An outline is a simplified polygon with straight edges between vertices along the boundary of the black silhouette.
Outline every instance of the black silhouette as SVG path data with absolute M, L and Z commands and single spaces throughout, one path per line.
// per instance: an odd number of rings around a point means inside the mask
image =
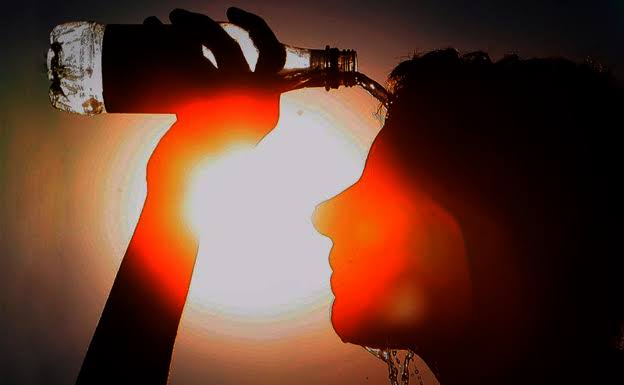
M 400 171 L 457 218 L 466 242 L 472 283 L 473 310 L 462 324 L 429 324 L 426 328 L 398 329 L 394 334 L 376 330 L 374 324 L 365 325 L 361 334 L 342 339 L 362 344 L 416 349 L 435 369 L 444 385 L 464 384 L 623 383 L 624 279 L 620 279 L 624 267 L 618 247 L 622 190 L 617 179 L 619 172 L 617 131 L 621 126 L 622 91 L 609 74 L 589 65 L 578 65 L 562 59 L 521 60 L 511 56 L 494 63 L 483 52 L 460 56 L 452 49 L 422 55 L 399 65 L 392 74 L 394 98 L 385 127 L 372 147 L 387 147 L 400 159 Z M 206 77 L 223 80 L 222 89 L 251 88 L 262 94 L 260 106 L 237 105 L 218 112 L 216 102 L 213 109 L 179 113 L 177 122 L 161 141 L 148 165 L 148 196 L 135 233 L 125 255 L 78 378 L 78 384 L 166 384 L 177 330 L 193 268 L 198 240 L 181 230 L 173 239 L 166 236 L 167 223 L 181 222 L 167 207 L 176 207 L 184 173 L 211 145 L 213 132 L 197 137 L 199 113 L 220 115 L 221 123 L 234 113 L 252 119 L 258 134 L 266 133 L 276 122 L 279 91 L 271 90 L 274 73 L 283 66 L 283 49 L 262 18 L 231 8 L 227 18 L 249 31 L 261 54 L 254 74 L 249 72 L 237 44 L 209 17 L 176 9 L 169 17 L 192 40 L 206 43 L 219 59 L 219 69 L 206 67 Z M 146 263 L 156 255 L 164 265 L 177 267 L 162 274 L 146 274 Z M 505 243 L 494 242 L 490 229 L 500 232 Z M 150 17 L 144 22 L 157 28 L 162 23 Z M 143 99 L 144 106 L 149 109 L 150 99 Z M 104 84 L 111 93 L 115 85 Z M 115 96 L 123 103 L 124 95 Z
M 622 194 L 619 132 L 622 127 L 623 92 L 610 73 L 591 63 L 578 64 L 562 59 L 521 59 L 512 55 L 493 63 L 486 53 L 477 52 L 461 56 L 451 48 L 417 56 L 398 65 L 389 78 L 395 96 L 384 127 L 376 139 L 371 152 L 394 153 L 398 172 L 412 185 L 427 194 L 456 218 L 464 237 L 472 287 L 472 312 L 466 320 L 427 323 L 419 326 L 380 330 L 379 323 L 373 318 L 356 333 L 340 335 L 345 341 L 370 346 L 414 349 L 434 369 L 443 385 L 482 384 L 624 384 L 624 262 L 621 249 Z M 444 298 L 450 303 L 465 293 L 455 292 Z M 335 275 L 332 284 L 336 288 L 346 276 Z M 362 181 L 375 158 L 370 154 Z M 372 270 L 367 282 L 375 282 L 376 274 Z M 340 239 L 334 238 L 335 249 L 340 248 Z M 320 230 L 332 236 L 331 227 Z M 378 264 L 383 264 L 385 255 L 379 255 Z M 336 294 L 336 301 L 350 301 Z M 342 200 L 349 200 L 349 189 Z M 344 211 L 343 216 L 358 215 Z
M 77 380 L 77 384 L 166 384 L 175 339 L 192 274 L 198 241 L 185 224 L 180 210 L 186 178 L 193 165 L 211 152 L 228 129 L 227 122 L 236 122 L 239 127 L 248 127 L 253 140 L 259 141 L 277 123 L 279 92 L 272 89 L 274 74 L 282 68 L 285 58 L 284 50 L 264 21 L 259 17 L 236 8 L 230 8 L 227 15 L 230 21 L 248 30 L 260 53 L 255 72 L 251 72 L 236 42 L 215 22 L 207 16 L 177 9 L 171 12 L 170 21 L 184 34 L 182 40 L 205 44 L 212 49 L 219 63 L 218 69 L 202 56 L 201 46 L 195 44 L 193 52 L 184 53 L 184 58 L 193 55 L 199 57 L 183 76 L 210 80 L 209 84 L 202 83 L 205 94 L 197 93 L 190 106 L 180 100 L 177 121 L 161 140 L 150 159 L 147 170 L 147 197 L 140 218 L 117 275 Z M 113 98 L 126 112 L 129 105 L 136 111 L 148 112 L 154 110 L 150 97 L 138 98 L 134 95 L 115 94 Z M 133 79 L 132 72 L 141 69 L 124 67 L 122 55 L 116 65 L 121 79 Z M 159 82 L 166 85 L 171 79 L 152 78 L 150 86 L 157 90 Z M 157 28 L 161 23 L 153 16 L 144 22 Z M 155 104 L 172 99 L 157 93 Z M 179 57 L 159 57 L 173 64 Z M 115 93 L 115 86 L 107 83 L 106 91 Z M 108 35 L 121 41 L 124 36 Z M 141 105 L 128 104 L 138 99 Z M 236 91 L 246 97 L 237 99 Z M 137 89 L 147 85 L 137 84 Z M 151 55 L 149 48 L 144 55 Z

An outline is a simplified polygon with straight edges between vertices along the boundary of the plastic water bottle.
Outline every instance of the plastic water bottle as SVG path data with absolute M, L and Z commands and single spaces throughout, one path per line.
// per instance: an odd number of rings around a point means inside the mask
M 71 22 L 55 26 L 50 35 L 50 48 L 47 56 L 48 76 L 52 83 L 49 92 L 52 105 L 59 110 L 86 115 L 109 113 L 173 113 L 176 105 L 195 96 L 205 95 L 210 86 L 208 79 L 203 79 L 201 72 L 192 70 L 207 64 L 200 61 L 210 60 L 216 67 L 215 57 L 210 50 L 196 41 L 190 41 L 183 31 L 172 25 L 159 26 L 104 24 L 93 22 Z M 286 52 L 285 66 L 277 73 L 287 86 L 287 90 L 308 87 L 324 87 L 328 89 L 346 86 L 361 85 L 383 102 L 387 103 L 387 95 L 381 86 L 364 75 L 357 72 L 357 56 L 355 50 L 340 50 L 328 46 L 324 49 L 309 49 L 283 45 Z M 247 31 L 231 23 L 220 23 L 224 29 L 241 47 L 250 70 L 254 71 L 258 56 L 258 50 L 244 48 L 255 47 Z

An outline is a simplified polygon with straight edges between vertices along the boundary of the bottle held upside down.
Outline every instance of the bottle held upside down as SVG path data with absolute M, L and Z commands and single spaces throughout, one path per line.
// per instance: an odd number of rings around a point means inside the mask
M 50 48 L 47 56 L 48 76 L 52 83 L 49 92 L 52 105 L 59 110 L 85 115 L 94 115 L 104 113 L 174 113 L 176 106 L 187 101 L 204 96 L 214 87 L 214 74 L 206 73 L 209 60 L 216 69 L 219 63 L 210 49 L 185 35 L 183 31 L 172 25 L 106 25 L 93 22 L 71 22 L 56 26 L 50 34 Z M 285 55 L 285 65 L 277 74 L 281 89 L 285 91 L 308 87 L 323 87 L 328 90 L 346 86 L 360 85 L 387 106 L 389 100 L 388 95 L 380 84 L 357 72 L 357 56 L 355 51 L 327 47 L 323 49 L 308 49 L 284 45 Z M 219 23 L 222 27 L 240 46 L 251 71 L 254 71 L 259 53 L 247 31 L 231 23 Z

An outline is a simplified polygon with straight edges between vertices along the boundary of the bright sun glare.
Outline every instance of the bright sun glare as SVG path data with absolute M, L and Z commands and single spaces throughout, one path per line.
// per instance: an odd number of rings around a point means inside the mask
M 373 115 L 379 103 L 360 89 L 345 89 L 329 92 L 318 89 L 304 89 L 282 95 L 280 106 L 280 119 L 277 127 L 256 146 L 243 143 L 233 143 L 218 157 L 206 159 L 194 172 L 189 184 L 185 215 L 201 238 L 187 305 L 205 315 L 245 323 L 286 321 L 291 326 L 293 319 L 302 319 L 332 300 L 329 282 L 331 272 L 328 261 L 332 241 L 317 232 L 311 223 L 311 215 L 316 205 L 344 190 L 360 177 L 370 143 L 380 128 L 380 123 Z M 123 182 L 131 186 L 114 215 L 110 216 L 110 229 L 123 228 L 128 235 L 132 232 L 145 195 L 144 162 L 127 160 L 118 164 L 133 182 Z M 243 45 L 243 50 L 249 62 L 257 61 L 257 51 L 254 46 Z M 145 138 L 139 138 L 146 151 L 142 156 L 146 159 L 158 140 L 155 135 L 150 143 L 145 144 Z M 128 161 L 138 165 L 132 170 L 126 170 Z M 150 125 L 150 132 L 154 132 L 152 120 L 147 119 L 144 124 Z M 118 226 L 119 216 L 123 216 L 122 226 Z M 170 126 L 171 120 L 160 122 Z
M 365 153 L 353 138 L 348 126 L 365 126 L 364 122 L 335 99 L 327 104 L 327 94 L 321 95 L 318 90 L 305 90 L 282 97 L 279 124 L 258 146 L 234 144 L 218 159 L 208 159 L 195 170 L 191 178 L 186 212 L 188 219 L 200 237 L 200 248 L 190 295 L 191 302 L 227 317 L 253 321 L 290 317 L 330 298 L 330 270 L 328 260 L 331 241 L 317 232 L 310 221 L 316 205 L 341 191 L 355 181 L 361 173 Z M 239 44 L 253 71 L 259 52 L 245 31 L 233 25 L 226 25 L 225 29 Z
M 238 319 L 258 320 L 290 317 L 316 303 L 327 300 L 331 294 L 329 283 L 331 271 L 327 260 L 332 241 L 317 232 L 311 223 L 311 215 L 316 205 L 347 187 L 360 175 L 364 157 L 356 142 L 341 130 L 346 122 L 337 120 L 336 106 L 324 112 L 324 107 L 305 102 L 314 96 L 305 92 L 296 97 L 284 97 L 281 104 L 280 123 L 258 146 L 234 144 L 220 157 L 207 160 L 194 171 L 186 211 L 187 217 L 200 237 L 201 243 L 191 291 L 191 300 L 210 311 Z

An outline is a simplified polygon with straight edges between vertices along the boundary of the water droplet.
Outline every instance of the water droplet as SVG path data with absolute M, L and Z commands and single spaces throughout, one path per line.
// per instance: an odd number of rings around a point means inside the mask
M 379 349 L 378 348 L 364 347 L 367 351 L 387 364 L 389 381 L 391 385 L 409 385 L 410 377 L 416 377 L 418 381 L 418 385 L 424 385 L 422 378 L 414 360 L 415 352 L 411 350 Z M 414 366 L 411 373 L 410 366 Z

